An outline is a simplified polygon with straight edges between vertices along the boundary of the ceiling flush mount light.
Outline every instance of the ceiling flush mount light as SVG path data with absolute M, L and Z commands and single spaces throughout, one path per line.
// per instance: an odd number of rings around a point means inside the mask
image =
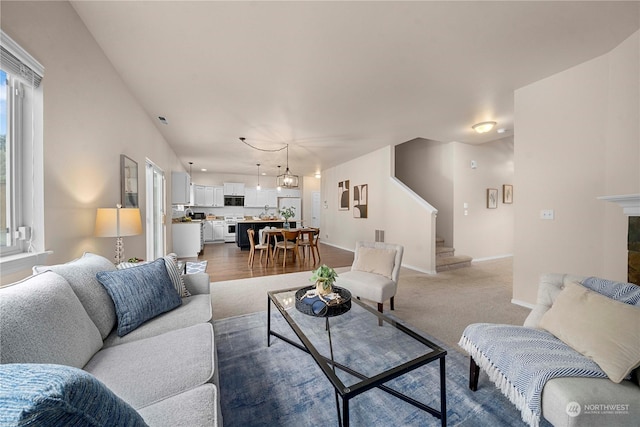
M 285 173 L 281 175 L 278 175 L 277 180 L 278 186 L 286 188 L 297 188 L 299 181 L 299 177 L 291 173 L 288 164 L 288 143 L 286 147 L 287 153 L 287 165 Z
M 484 122 L 478 123 L 472 126 L 472 127 L 476 132 L 480 134 L 488 132 L 496 125 L 496 121 L 488 121 Z
M 258 191 L 261 190 L 260 179 L 260 163 L 257 163 L 258 171 L 258 183 L 256 187 L 256 188 Z

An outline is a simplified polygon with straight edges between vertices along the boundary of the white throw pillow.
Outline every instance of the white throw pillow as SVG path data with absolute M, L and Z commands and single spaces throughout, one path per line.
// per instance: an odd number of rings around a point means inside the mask
M 568 283 L 556 299 L 552 307 L 545 313 L 540 322 L 540 327 L 548 331 L 577 351 L 596 362 L 612 381 L 619 383 L 634 369 L 640 365 L 640 307 L 617 301 L 592 291 L 577 283 Z
M 365 247 L 360 247 L 358 250 L 358 256 L 352 268 L 352 270 L 374 273 L 384 276 L 390 279 L 392 274 L 395 262 L 396 251 L 391 249 L 384 249 Z

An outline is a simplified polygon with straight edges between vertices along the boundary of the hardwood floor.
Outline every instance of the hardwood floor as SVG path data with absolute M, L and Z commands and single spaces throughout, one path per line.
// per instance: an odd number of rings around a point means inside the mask
M 348 251 L 320 243 L 319 248 L 321 259 L 319 263 L 313 264 L 313 258 L 310 263 L 308 258 L 304 263 L 301 256 L 296 262 L 291 262 L 291 258 L 288 258 L 285 269 L 282 265 L 282 259 L 279 255 L 280 262 L 268 266 L 260 265 L 258 251 L 252 269 L 248 265 L 249 251 L 238 248 L 235 243 L 206 244 L 203 251 L 197 260 L 208 260 L 207 271 L 212 282 L 263 276 L 312 270 L 323 264 L 329 265 L 334 268 L 352 266 L 354 255 L 352 251 Z

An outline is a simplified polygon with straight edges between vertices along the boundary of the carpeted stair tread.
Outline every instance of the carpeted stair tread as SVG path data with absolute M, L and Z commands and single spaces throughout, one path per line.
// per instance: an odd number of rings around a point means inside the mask
M 456 256 L 440 257 L 436 257 L 436 271 L 444 271 L 454 269 L 467 267 L 471 265 L 472 257 L 464 255 L 454 255 Z
M 450 247 L 440 246 L 436 246 L 436 256 L 439 257 L 445 257 L 454 256 L 455 250 L 454 248 Z

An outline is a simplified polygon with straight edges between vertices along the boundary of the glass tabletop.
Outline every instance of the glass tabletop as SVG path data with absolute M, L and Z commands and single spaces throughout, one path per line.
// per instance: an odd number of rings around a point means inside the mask
M 378 312 L 371 307 L 354 298 L 350 309 L 345 313 L 332 317 L 318 317 L 301 312 L 296 307 L 296 292 L 300 287 L 290 289 L 268 292 L 268 297 L 282 315 L 272 314 L 269 306 L 269 334 L 286 340 L 310 353 L 341 394 L 356 392 L 361 387 L 370 388 L 418 367 L 439 359 L 445 360 L 446 351 L 414 330 Z

